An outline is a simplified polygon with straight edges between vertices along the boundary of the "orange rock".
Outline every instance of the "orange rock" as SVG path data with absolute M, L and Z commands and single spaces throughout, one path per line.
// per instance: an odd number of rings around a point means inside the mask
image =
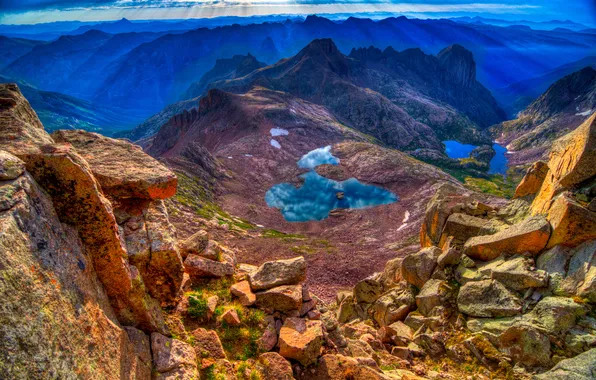
M 580 205 L 565 194 L 560 194 L 554 201 L 549 211 L 547 218 L 551 224 L 553 229 L 546 248 L 550 248 L 560 244 L 569 247 L 575 247 L 588 240 L 596 239 L 596 213 L 585 208 Z
M 197 357 L 199 358 L 203 358 L 207 357 L 215 359 L 226 359 L 226 355 L 218 335 L 215 331 L 202 328 L 198 328 L 192 332 L 194 349 Z
M 546 214 L 551 206 L 552 201 L 556 194 L 561 192 L 564 188 L 557 182 L 552 172 L 549 171 L 546 176 L 539 191 L 538 192 L 535 197 L 530 208 L 530 211 L 532 215 Z
M 230 289 L 231 293 L 235 296 L 239 298 L 240 303 L 244 306 L 250 306 L 254 304 L 256 300 L 256 296 L 251 290 L 250 285 L 248 281 L 242 281 L 232 285 Z
M 522 180 L 517 187 L 515 193 L 515 198 L 520 198 L 529 195 L 533 195 L 537 193 L 540 189 L 547 175 L 549 169 L 548 164 L 542 161 L 537 161 L 529 168 L 526 174 Z
M 323 330 L 321 321 L 308 321 L 298 318 L 287 318 L 285 324 L 281 329 L 279 337 L 280 355 L 285 358 L 292 359 L 299 361 L 302 365 L 306 366 L 315 362 L 320 354 L 320 350 L 324 341 Z
M 538 254 L 547 244 L 550 234 L 550 226 L 547 220 L 542 216 L 536 216 L 525 220 L 518 224 L 512 226 L 493 235 L 487 235 L 470 238 L 465 244 L 463 253 L 472 258 L 485 261 L 489 261 L 497 257 L 502 254 L 521 254 L 528 253 L 532 255 Z
M 89 164 L 95 176 L 106 194 L 116 198 L 132 198 L 163 199 L 171 197 L 176 193 L 177 181 L 176 175 L 163 165 L 144 152 L 140 147 L 123 140 L 113 139 L 94 133 L 78 130 L 59 130 L 51 135 L 56 142 L 67 142 L 73 145 Z

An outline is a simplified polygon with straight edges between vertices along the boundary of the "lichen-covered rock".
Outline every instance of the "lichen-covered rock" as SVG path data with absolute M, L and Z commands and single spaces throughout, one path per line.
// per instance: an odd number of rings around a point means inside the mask
M 463 253 L 472 258 L 485 261 L 491 260 L 502 254 L 522 254 L 526 253 L 535 255 L 544 249 L 550 237 L 550 223 L 542 216 L 538 216 L 529 218 L 522 222 L 492 235 L 479 236 L 471 238 L 465 243 Z
M 456 240 L 462 243 L 468 240 L 469 238 L 480 235 L 485 235 L 491 233 L 492 231 L 487 220 L 462 213 L 453 213 L 446 220 L 439 243 L 439 247 L 443 247 L 449 237 L 452 237 Z
M 402 262 L 402 277 L 409 283 L 421 289 L 425 282 L 429 280 L 437 264 L 437 260 L 442 251 L 437 247 L 428 247 L 430 248 L 425 248 L 416 253 L 406 256 Z
M 164 199 L 172 196 L 176 193 L 177 179 L 175 174 L 156 160 L 142 151 L 140 147 L 124 140 L 114 139 L 97 134 L 80 130 L 60 130 L 53 133 L 52 137 L 56 142 L 71 143 L 89 164 L 103 191 L 111 197 L 120 198 Z
M 542 374 L 534 376 L 534 380 L 551 380 L 555 379 L 560 380 L 590 380 L 596 378 L 596 347 L 590 350 L 570 359 L 565 359 L 556 364 L 552 369 Z
M 314 369 L 314 372 L 308 377 L 313 380 L 344 380 L 349 378 L 356 380 L 389 380 L 390 377 L 377 370 L 360 363 L 357 359 L 348 356 L 327 354 L 321 357 L 317 365 Z
M 511 327 L 506 330 L 499 336 L 498 341 L 499 348 L 516 362 L 529 366 L 538 366 L 547 367 L 551 365 L 550 355 L 551 353 L 551 344 L 548 337 L 533 326 L 524 324 L 520 324 Z
M 491 269 L 492 279 L 497 280 L 511 289 L 521 291 L 530 288 L 537 288 L 546 287 L 548 283 L 548 276 L 546 272 L 541 270 L 537 270 L 528 259 L 521 256 L 517 256 L 504 261 L 498 265 Z
M 532 311 L 524 316 L 526 320 L 532 321 L 533 324 L 540 326 L 549 334 L 554 335 L 564 334 L 566 332 L 576 324 L 577 319 L 585 315 L 587 311 L 585 306 L 575 302 L 572 298 L 562 297 L 546 297 L 539 301 Z
M 192 333 L 194 350 L 197 358 L 226 359 L 226 355 L 218 335 L 215 331 L 202 328 L 196 328 Z
M 515 191 L 515 198 L 519 198 L 527 196 L 536 194 L 540 189 L 548 173 L 549 168 L 547 163 L 542 161 L 537 161 L 529 168 L 521 182 L 518 185 Z
M 409 312 L 414 309 L 415 303 L 414 295 L 409 287 L 403 283 L 402 283 L 382 296 L 373 304 L 369 310 L 369 313 L 379 326 L 385 326 L 391 324 L 396 321 L 405 319 Z
M 336 316 L 337 321 L 341 323 L 346 323 L 357 317 L 357 313 L 355 309 L 354 298 L 352 294 L 345 297 L 340 301 Z
M 381 294 L 383 289 L 381 283 L 373 279 L 366 279 L 359 282 L 355 285 L 353 290 L 354 298 L 357 303 L 366 303 L 370 304 L 375 302 Z
M 561 287 L 563 292 L 568 295 L 576 295 L 587 299 L 592 302 L 596 302 L 596 240 L 582 244 L 571 251 L 572 256 L 570 260 L 566 277 L 562 280 Z
M 414 331 L 407 325 L 401 321 L 397 321 L 387 326 L 381 328 L 378 333 L 379 338 L 385 343 L 390 342 L 395 345 L 400 346 L 407 346 L 412 340 L 414 335 Z
M 151 338 L 151 348 L 152 352 L 154 369 L 156 373 L 154 378 L 163 379 L 168 379 L 193 380 L 198 376 L 197 365 L 197 358 L 194 349 L 188 344 L 179 340 L 166 337 L 158 333 L 152 333 Z
M 263 322 L 264 326 L 265 326 L 263 330 L 262 336 L 258 340 L 258 344 L 262 351 L 269 351 L 273 349 L 277 345 L 278 339 L 278 335 L 276 327 L 276 322 L 273 316 L 266 316 Z
M 27 146 L 50 144 L 54 142 L 46 131 L 29 103 L 24 97 L 16 84 L 1 84 L 0 89 L 0 148 L 16 155 L 15 152 Z
M 198 255 L 191 254 L 185 259 L 184 264 L 185 269 L 191 277 L 199 278 L 204 277 L 209 277 L 218 278 L 226 276 L 233 276 L 235 268 L 234 262 L 226 257 L 222 257 L 222 261 L 210 260 Z
M 522 302 L 519 297 L 497 281 L 493 280 L 484 280 L 482 281 L 470 282 L 461 287 L 457 299 L 459 311 L 467 315 L 477 317 L 485 317 L 489 318 L 511 316 L 521 313 L 522 307 Z
M 552 226 L 552 232 L 546 248 L 550 248 L 560 244 L 570 247 L 575 247 L 587 241 L 596 239 L 596 212 L 591 211 L 577 203 L 565 194 L 560 194 L 553 202 L 549 210 L 547 218 Z
M 11 180 L 16 178 L 23 174 L 25 170 L 25 166 L 24 162 L 11 154 L 7 152 L 0 150 L 0 181 Z
M 212 257 L 201 255 L 206 249 L 210 241 L 208 231 L 200 230 L 183 241 L 179 243 L 180 250 L 181 256 L 185 259 L 189 254 L 193 254 L 202 256 L 211 259 L 215 259 L 218 257 Z
M 302 305 L 302 285 L 285 285 L 255 293 L 256 297 L 256 304 L 260 309 L 275 310 L 285 312 L 294 310 L 299 311 Z
M 416 304 L 420 313 L 426 316 L 428 316 L 433 308 L 443 305 L 449 305 L 449 298 L 451 297 L 453 289 L 444 281 L 431 279 L 425 283 L 420 292 L 416 297 Z
M 320 350 L 324 340 L 323 330 L 321 321 L 309 321 L 299 318 L 287 318 L 280 332 L 279 339 L 280 355 L 285 358 L 292 359 L 299 361 L 302 365 L 306 366 L 316 362 L 320 354 Z
M 286 285 L 294 285 L 306 280 L 306 262 L 302 256 L 291 259 L 267 262 L 261 265 L 256 271 L 249 276 L 251 287 L 254 291 L 270 289 L 277 286 Z
M 230 292 L 239 299 L 240 303 L 244 306 L 252 306 L 256 302 L 256 298 L 255 294 L 251 290 L 249 282 L 245 280 L 232 285 L 230 289 Z
M 45 378 L 49 377 L 64 378 L 111 378 L 115 372 L 124 378 L 143 378 L 142 362 L 145 358 L 135 350 L 136 344 L 131 344 L 128 333 L 120 327 L 102 285 L 93 269 L 93 260 L 84 248 L 76 230 L 71 226 L 61 223 L 47 194 L 40 188 L 29 174 L 25 173 L 13 181 L 0 181 L 0 270 L 2 277 L 0 284 L 0 370 L 0 378 L 6 379 Z M 68 355 L 64 355 L 63 348 L 68 348 Z
M 262 380 L 294 380 L 291 364 L 279 354 L 274 352 L 267 352 L 260 355 L 257 361 L 256 366 Z
M 449 183 L 444 183 L 437 189 L 435 194 L 427 205 L 425 214 L 421 228 L 420 235 L 420 242 L 422 247 L 429 247 L 439 245 L 442 232 L 447 218 L 451 215 L 452 211 L 457 205 L 461 205 L 466 200 L 466 195 L 462 194 L 462 190 Z

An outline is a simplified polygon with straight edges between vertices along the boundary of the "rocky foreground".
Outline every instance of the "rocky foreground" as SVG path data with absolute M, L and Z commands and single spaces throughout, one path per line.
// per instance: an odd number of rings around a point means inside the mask
M 596 166 L 596 115 L 554 144 L 548 163 L 538 162 L 529 170 L 511 202 L 486 202 L 486 198 L 449 183 L 439 187 L 427 207 L 420 233 L 420 252 L 388 261 L 383 271 L 358 283 L 351 291 L 339 292 L 334 303 L 323 302 L 304 285 L 308 269 L 304 257 L 265 262 L 260 267 L 239 263 L 235 251 L 215 240 L 209 231 L 198 230 L 185 240 L 179 240 L 163 201 L 176 193 L 177 177 L 167 168 L 132 144 L 81 131 L 45 132 L 36 115 L 15 85 L 0 86 L 0 315 L 0 378 L 197 379 L 396 379 L 525 378 L 590 379 L 596 377 Z

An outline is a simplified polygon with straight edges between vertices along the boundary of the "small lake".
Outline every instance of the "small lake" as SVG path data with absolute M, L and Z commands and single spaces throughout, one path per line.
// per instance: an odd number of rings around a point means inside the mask
M 489 164 L 489 174 L 499 174 L 506 175 L 508 159 L 507 158 L 507 149 L 498 144 L 494 143 L 492 146 L 496 153 L 496 154 L 491 160 Z M 479 146 L 467 144 L 463 144 L 457 141 L 443 141 L 446 147 L 446 154 L 452 159 L 468 158 L 471 152 Z
M 398 201 L 398 197 L 391 192 L 380 187 L 363 184 L 354 178 L 343 181 L 335 181 L 324 177 L 315 172 L 314 168 L 319 165 L 326 164 L 339 165 L 339 160 L 330 153 L 331 147 L 327 146 L 312 151 L 304 155 L 298 162 L 299 167 L 312 170 L 300 176 L 304 181 L 303 185 L 298 188 L 288 183 L 283 183 L 273 186 L 266 194 L 265 199 L 269 207 L 274 207 L 279 209 L 286 220 L 293 222 L 320 221 L 328 217 L 331 210 L 336 209 L 358 209 L 393 203 Z

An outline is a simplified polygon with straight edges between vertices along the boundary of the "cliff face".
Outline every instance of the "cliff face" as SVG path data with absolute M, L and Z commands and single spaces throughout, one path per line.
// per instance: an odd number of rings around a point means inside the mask
M 1 267 L 5 275 L 0 287 L 4 304 L 0 312 L 2 340 L 0 374 L 8 378 L 36 375 L 43 377 L 97 376 L 109 378 L 117 374 L 122 378 L 149 378 L 152 361 L 147 361 L 148 343 L 145 352 L 138 351 L 148 337 L 143 333 L 166 332 L 160 304 L 166 305 L 177 296 L 182 278 L 182 262 L 175 243 L 175 232 L 169 223 L 162 199 L 175 193 L 176 177 L 167 169 L 132 145 L 81 131 L 60 132 L 52 137 L 45 132 L 36 115 L 15 85 L 3 85 L 0 89 L 1 98 L 0 109 L 0 169 L 2 245 Z M 134 234 L 126 231 L 134 219 Z

